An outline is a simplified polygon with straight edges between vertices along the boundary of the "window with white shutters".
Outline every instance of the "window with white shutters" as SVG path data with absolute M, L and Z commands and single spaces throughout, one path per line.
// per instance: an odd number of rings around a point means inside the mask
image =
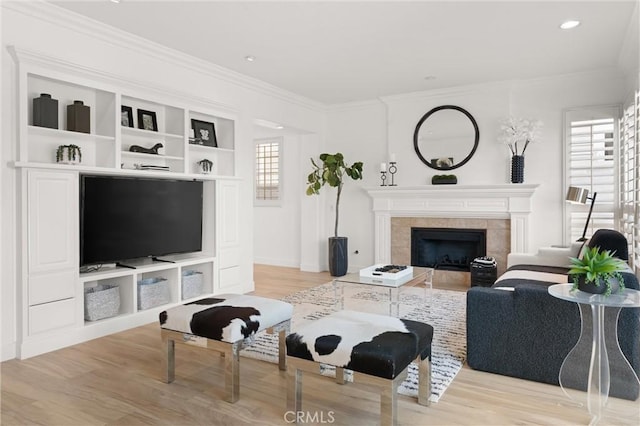
M 590 198 L 597 194 L 592 213 L 587 229 L 586 235 L 587 239 L 598 229 L 605 228 L 616 229 L 618 198 L 618 188 L 617 122 L 619 116 L 619 107 L 605 107 L 566 111 L 565 115 L 566 131 L 566 150 L 567 167 L 565 193 L 567 188 L 571 186 L 588 189 Z M 586 205 L 567 204 L 566 233 L 569 241 L 575 241 L 582 236 L 592 200 L 588 199 Z
M 619 122 L 620 146 L 620 171 L 619 175 L 620 185 L 620 224 L 619 228 L 629 242 L 630 260 L 636 267 L 640 266 L 640 210 L 640 162 L 639 158 L 640 150 L 640 144 L 638 140 L 637 131 L 640 125 L 640 94 L 636 92 L 633 104 L 625 109 Z
M 280 205 L 281 201 L 281 170 L 282 140 L 280 137 L 275 139 L 261 140 L 256 141 L 255 184 L 255 199 L 254 203 L 257 205 Z

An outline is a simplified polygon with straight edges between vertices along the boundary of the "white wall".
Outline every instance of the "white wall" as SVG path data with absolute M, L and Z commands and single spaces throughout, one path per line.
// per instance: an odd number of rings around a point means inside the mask
M 258 263 L 299 268 L 301 259 L 300 223 L 301 219 L 301 211 L 300 198 L 304 188 L 301 170 L 300 146 L 303 142 L 304 135 L 281 135 L 281 163 L 282 167 L 280 176 L 281 182 L 281 203 L 275 205 L 254 207 L 254 262 Z M 262 138 L 263 135 L 256 133 L 257 138 Z
M 17 289 L 17 253 L 19 249 L 16 233 L 16 171 L 7 163 L 16 160 L 17 132 L 17 88 L 16 65 L 8 53 L 7 46 L 14 45 L 19 48 L 37 52 L 67 62 L 77 64 L 78 69 L 100 70 L 106 76 L 119 77 L 130 84 L 139 83 L 141 90 L 156 90 L 159 95 L 170 94 L 185 96 L 214 104 L 221 109 L 231 111 L 238 116 L 238 131 L 236 135 L 236 174 L 244 178 L 245 191 L 241 198 L 241 238 L 245 243 L 241 254 L 244 280 L 253 281 L 253 206 L 252 197 L 254 120 L 258 117 L 282 122 L 322 135 L 324 123 L 324 108 L 318 104 L 261 82 L 206 63 L 106 26 L 72 14 L 47 3 L 33 2 L 2 2 L 1 24 L 2 34 L 2 155 L 2 248 L 2 359 L 14 358 L 18 310 L 16 305 Z

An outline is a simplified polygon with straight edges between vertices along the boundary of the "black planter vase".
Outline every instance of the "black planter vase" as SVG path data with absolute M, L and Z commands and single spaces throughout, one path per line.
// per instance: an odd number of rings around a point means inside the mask
M 338 277 L 343 276 L 347 273 L 348 265 L 348 258 L 347 237 L 330 237 L 328 243 L 329 265 L 329 269 L 331 276 Z
M 511 163 L 511 183 L 524 183 L 524 171 L 525 157 L 522 155 L 513 155 Z
M 603 278 L 599 278 L 597 287 L 593 282 L 586 282 L 585 276 L 580 276 L 578 280 L 578 289 L 585 292 L 592 294 L 604 294 L 607 288 L 605 280 Z M 611 294 L 619 293 L 620 287 L 619 282 L 617 278 L 613 277 L 610 280 L 611 290 Z

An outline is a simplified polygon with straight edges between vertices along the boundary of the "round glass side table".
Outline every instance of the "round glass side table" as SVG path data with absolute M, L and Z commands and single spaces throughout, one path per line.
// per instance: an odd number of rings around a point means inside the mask
M 560 386 L 568 397 L 574 400 L 580 397 L 573 397 L 567 391 L 567 388 L 582 390 L 586 390 L 586 404 L 589 412 L 592 417 L 591 424 L 596 424 L 602 417 L 609 395 L 610 386 L 613 382 L 617 388 L 637 393 L 640 388 L 640 380 L 621 350 L 618 343 L 617 332 L 618 317 L 622 308 L 640 308 L 640 291 L 626 288 L 622 294 L 613 294 L 607 297 L 588 293 L 572 289 L 572 284 L 557 284 L 549 287 L 548 292 L 554 297 L 579 304 L 581 318 L 581 334 L 579 340 L 563 361 L 559 375 Z M 629 410 L 625 415 L 640 418 L 640 404 L 637 408 Z M 639 405 L 637 401 L 632 406 Z

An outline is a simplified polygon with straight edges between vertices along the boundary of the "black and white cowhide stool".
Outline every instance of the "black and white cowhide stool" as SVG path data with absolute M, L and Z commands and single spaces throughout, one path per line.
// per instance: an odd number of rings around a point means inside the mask
M 248 295 L 222 295 L 215 298 L 206 298 L 163 311 L 159 316 L 163 346 L 163 369 L 166 373 L 166 383 L 172 383 L 175 377 L 175 342 L 199 346 L 221 352 L 225 358 L 225 377 L 226 401 L 233 403 L 239 399 L 239 353 L 243 346 L 252 344 L 256 333 L 265 330 L 270 333 L 279 333 L 279 370 L 286 370 L 285 338 L 289 331 L 293 308 L 291 304 L 277 300 Z
M 342 310 L 331 314 L 298 329 L 286 338 L 288 371 L 287 390 L 287 410 L 296 413 L 296 421 L 302 407 L 302 371 L 318 373 L 320 364 L 327 364 L 336 367 L 336 383 L 345 384 L 344 369 L 353 370 L 353 382 L 365 383 L 381 388 L 381 425 L 397 425 L 397 388 L 406 378 L 409 364 L 415 359 L 419 364 L 419 378 L 418 401 L 420 405 L 429 405 L 431 368 L 430 364 L 433 327 L 424 323 L 375 314 Z

